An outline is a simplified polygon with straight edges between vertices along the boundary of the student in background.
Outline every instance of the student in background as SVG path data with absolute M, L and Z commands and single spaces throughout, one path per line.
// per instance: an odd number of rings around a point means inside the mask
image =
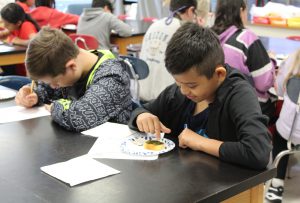
M 286 92 L 286 85 L 288 80 L 293 77 L 300 77 L 300 48 L 296 53 L 292 54 L 287 60 L 287 61 L 283 63 L 279 69 L 277 76 L 275 85 L 278 95 L 284 98 L 283 105 L 278 119 L 276 122 L 276 131 L 273 137 L 273 159 L 282 151 L 287 150 L 287 140 L 289 139 L 289 135 L 292 136 L 292 144 L 300 144 L 300 120 L 299 116 L 295 121 L 293 130 L 292 134 L 290 134 L 295 113 L 296 113 L 296 104 L 292 102 Z M 276 178 L 272 178 L 271 185 L 266 195 L 266 199 L 270 202 L 281 203 L 284 190 L 284 183 L 289 156 L 287 155 L 281 159 L 278 165 L 277 170 L 277 174 Z
M 181 25 L 183 22 L 190 21 L 199 22 L 199 24 L 203 24 L 202 18 L 198 18 L 197 13 L 197 0 L 170 0 L 170 16 L 166 18 L 161 19 L 155 22 L 150 26 L 145 35 L 143 40 L 140 58 L 144 60 L 149 66 L 149 73 L 148 77 L 144 79 L 139 81 L 140 85 L 140 94 L 141 100 L 148 101 L 157 97 L 162 90 L 170 84 L 174 83 L 174 79 L 172 77 L 165 68 L 164 60 L 166 48 L 169 41 L 175 32 Z
M 250 168 L 259 169 L 263 169 L 268 165 L 271 148 L 271 143 L 266 125 L 268 119 L 261 112 L 254 90 L 241 73 L 225 64 L 224 59 L 224 54 L 218 38 L 210 29 L 200 27 L 198 24 L 187 22 L 178 29 L 171 39 L 167 47 L 165 62 L 167 70 L 171 73 L 177 83 L 168 87 L 160 94 L 158 98 L 149 102 L 133 111 L 129 124 L 131 128 L 144 132 L 154 133 L 159 137 L 161 132 L 169 134 L 168 136 L 179 136 L 179 146 L 183 148 L 190 148 L 197 151 L 202 151 L 217 157 L 224 161 L 239 164 Z
M 219 36 L 225 55 L 225 62 L 233 67 L 238 69 L 247 76 L 250 82 L 254 87 L 263 113 L 271 119 L 274 117 L 275 108 L 274 104 L 271 100 L 268 91 L 273 85 L 274 81 L 274 74 L 275 64 L 270 58 L 267 52 L 263 46 L 259 38 L 251 31 L 245 28 L 244 24 L 247 20 L 247 10 L 245 0 L 218 0 L 217 4 L 216 17 L 215 22 L 212 28 Z
M 97 126 L 108 121 L 126 124 L 129 119 L 132 106 L 129 84 L 129 76 L 121 62 L 108 50 L 102 51 L 86 51 L 75 46 L 71 39 L 60 30 L 48 27 L 44 27 L 30 43 L 26 55 L 26 67 L 29 75 L 37 84 L 32 93 L 29 86 L 22 87 L 17 94 L 15 99 L 17 104 L 28 108 L 40 104 L 47 104 L 46 107 L 51 113 L 52 119 L 60 125 L 68 130 L 75 131 L 83 131 Z
M 17 0 L 16 3 L 21 6 L 26 13 L 29 13 L 32 7 L 34 6 L 35 0 Z
M 40 27 L 47 26 L 47 25 L 54 28 L 61 28 L 63 25 L 68 24 L 73 24 L 77 25 L 79 17 L 78 15 L 75 15 L 61 12 L 55 9 L 55 0 L 36 0 L 35 3 L 36 8 L 31 11 L 30 13 L 33 18 L 37 21 L 40 26 Z
M 101 49 L 111 49 L 110 40 L 111 31 L 114 30 L 118 35 L 126 37 L 132 35 L 131 27 L 127 24 L 120 20 L 112 14 L 113 10 L 112 3 L 108 0 L 93 0 L 92 4 L 92 8 L 85 8 L 79 19 L 77 30 L 77 34 L 85 34 L 92 35 L 96 37 L 99 43 Z
M 39 29 L 39 27 L 35 21 L 30 17 L 30 15 L 25 13 L 24 11 L 18 4 L 14 3 L 10 3 L 5 6 L 1 11 L 1 17 L 4 24 L 5 30 L 1 31 L 0 32 L 0 39 L 5 40 L 9 43 L 20 45 L 27 46 L 29 42 L 29 40 L 35 36 Z M 26 75 L 26 72 L 23 64 L 21 65 L 17 65 L 15 71 L 16 69 L 16 72 L 12 72 L 12 74 L 22 75 Z M 3 67 L 1 68 L 5 71 L 11 71 L 13 67 Z

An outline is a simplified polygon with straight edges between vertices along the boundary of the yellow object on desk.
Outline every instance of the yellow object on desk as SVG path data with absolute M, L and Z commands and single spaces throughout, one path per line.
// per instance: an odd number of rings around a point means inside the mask
M 32 94 L 35 86 L 35 82 L 36 81 L 32 80 L 30 89 L 31 91 Z
M 297 17 L 293 18 L 289 18 L 287 19 L 287 23 L 288 27 L 291 27 L 300 28 L 300 17 Z

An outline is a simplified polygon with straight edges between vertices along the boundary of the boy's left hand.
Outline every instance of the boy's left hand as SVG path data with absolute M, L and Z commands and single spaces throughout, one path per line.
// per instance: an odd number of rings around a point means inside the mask
M 187 148 L 188 147 L 194 150 L 200 150 L 199 147 L 199 142 L 201 142 L 201 139 L 207 139 L 205 138 L 204 138 L 200 135 L 199 135 L 193 131 L 187 128 L 185 128 L 181 133 L 178 138 L 179 140 L 179 146 L 183 148 Z

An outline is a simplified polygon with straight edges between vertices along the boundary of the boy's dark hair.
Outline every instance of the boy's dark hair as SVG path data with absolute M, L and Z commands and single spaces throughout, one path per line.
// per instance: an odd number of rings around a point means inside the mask
M 246 4 L 245 0 L 218 0 L 216 11 L 216 15 L 215 22 L 212 28 L 218 35 L 225 31 L 228 28 L 233 25 L 240 29 L 243 29 L 244 27 L 240 14 L 240 11 L 241 7 L 244 11 L 246 8 Z
M 108 0 L 93 0 L 92 3 L 92 8 L 96 8 L 98 7 L 105 8 L 103 7 L 107 6 L 111 12 L 113 12 L 113 8 L 112 3 Z
M 26 13 L 25 12 L 21 6 L 15 3 L 10 3 L 1 9 L 1 18 L 5 20 L 10 23 L 17 24 L 20 20 L 23 24 L 24 21 L 28 21 L 32 23 L 35 27 L 38 32 L 40 29 L 39 25 L 37 23 L 34 19 L 32 19 L 30 15 Z
M 66 70 L 66 65 L 68 61 L 77 57 L 79 53 L 79 49 L 78 49 L 70 38 L 60 30 L 48 27 L 43 27 L 39 33 L 31 40 L 27 49 L 26 54 L 25 65 L 28 72 L 32 79 L 38 79 L 45 76 L 55 77 L 60 74 L 64 74 Z
M 28 0 L 19 0 L 17 1 L 23 2 L 23 3 L 27 1 Z
M 193 7 L 196 9 L 197 7 L 197 0 L 171 0 L 170 5 L 170 11 L 175 12 L 173 11 L 178 11 L 180 13 L 184 13 L 188 8 Z
M 192 68 L 196 68 L 199 75 L 203 75 L 210 79 L 213 75 L 217 66 L 224 65 L 224 53 L 218 38 L 214 32 L 208 28 L 204 28 L 195 23 L 187 22 L 180 27 L 175 33 L 168 44 L 166 51 L 165 64 L 168 71 L 173 75 L 180 74 L 185 72 Z
M 55 0 L 35 0 L 35 5 L 36 7 L 43 6 L 50 8 L 54 8 L 56 7 Z

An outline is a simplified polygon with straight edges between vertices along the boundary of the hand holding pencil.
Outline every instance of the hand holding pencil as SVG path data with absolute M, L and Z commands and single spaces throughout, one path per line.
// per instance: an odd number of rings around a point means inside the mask
M 37 95 L 34 91 L 35 83 L 33 80 L 30 86 L 26 85 L 19 89 L 18 93 L 16 95 L 15 100 L 16 104 L 21 106 L 29 108 L 37 104 L 38 100 L 38 96 Z

